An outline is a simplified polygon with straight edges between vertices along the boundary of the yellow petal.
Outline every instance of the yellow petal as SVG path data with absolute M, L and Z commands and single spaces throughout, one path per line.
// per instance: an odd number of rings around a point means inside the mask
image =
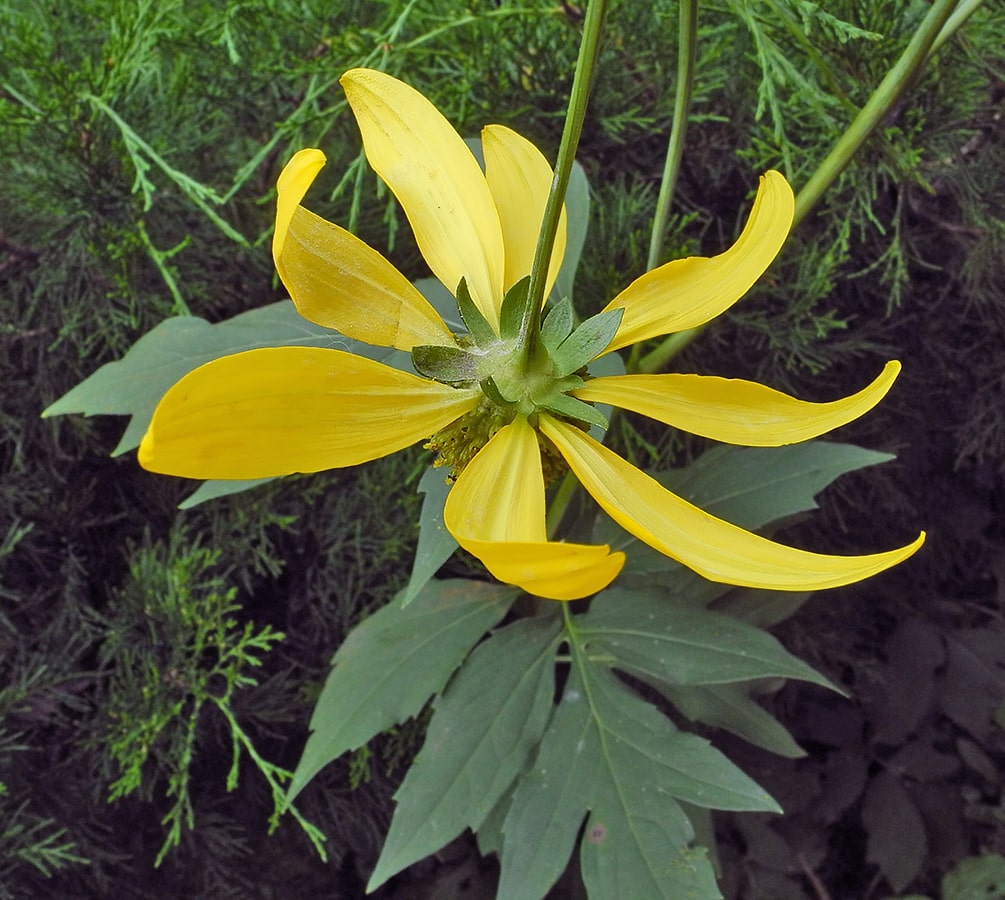
M 888 392 L 901 368 L 899 362 L 890 361 L 873 383 L 855 394 L 836 401 L 820 403 L 804 401 L 754 382 L 686 374 L 632 375 L 595 378 L 573 393 L 579 400 L 611 405 L 639 413 L 674 427 L 723 442 L 747 446 L 780 446 L 813 438 L 857 419 L 875 406 Z
M 557 542 L 533 543 L 507 542 L 484 542 L 471 539 L 465 542 L 457 540 L 463 547 L 479 559 L 493 576 L 503 583 L 516 585 L 531 595 L 559 601 L 572 601 L 590 596 L 607 587 L 617 576 L 624 565 L 625 555 L 620 552 L 611 553 L 606 545 L 588 545 Z
M 352 69 L 340 79 L 361 131 L 365 152 L 372 167 L 389 186 L 405 212 L 427 264 L 449 290 L 454 291 L 463 276 L 473 300 L 491 324 L 498 329 L 498 311 L 501 304 L 504 264 L 503 240 L 497 212 L 482 170 L 462 139 L 432 103 L 416 90 L 385 73 L 366 69 Z
M 716 518 L 678 497 L 577 428 L 543 415 L 539 428 L 558 448 L 579 480 L 603 509 L 629 533 L 712 581 L 759 588 L 800 591 L 834 587 L 856 582 L 889 568 L 913 554 L 924 542 L 924 532 L 911 544 L 889 552 L 853 557 L 822 555 L 781 545 Z
M 218 359 L 195 369 L 174 385 L 160 401 L 139 449 L 139 464 L 155 472 L 204 479 L 251 479 L 349 466 L 385 456 L 429 436 L 479 404 L 478 390 L 457 390 L 342 351 L 322 348 L 288 347 L 253 350 Z
M 465 468 L 449 493 L 444 509 L 444 524 L 460 545 L 477 557 L 495 577 L 535 595 L 558 600 L 578 599 L 593 594 L 607 586 L 617 575 L 624 563 L 624 553 L 609 553 L 609 547 L 547 542 L 545 521 L 545 493 L 537 437 L 525 418 L 518 416 L 512 423 L 500 429 Z
M 530 141 L 503 125 L 490 125 L 482 130 L 482 145 L 485 162 L 485 176 L 499 215 L 505 249 L 504 292 L 531 272 L 539 233 L 554 173 L 543 154 Z M 544 293 L 545 299 L 549 295 L 564 258 L 566 242 L 566 213 L 563 207 L 555 240 Z
M 273 239 L 273 252 L 277 270 L 300 314 L 316 324 L 335 329 L 346 336 L 380 346 L 391 346 L 408 352 L 416 345 L 453 346 L 453 338 L 441 319 L 422 295 L 379 253 L 347 231 L 315 215 L 299 204 L 326 160 L 320 150 L 308 149 L 298 152 L 285 167 L 278 180 L 276 227 Z
M 604 310 L 625 308 L 618 332 L 606 352 L 654 337 L 697 327 L 724 312 L 745 294 L 769 266 L 781 248 L 790 229 L 794 211 L 794 195 L 785 178 L 777 171 L 770 171 L 761 177 L 758 193 L 746 225 L 738 239 L 729 250 L 715 257 L 692 257 L 672 261 L 641 276 L 610 302 Z

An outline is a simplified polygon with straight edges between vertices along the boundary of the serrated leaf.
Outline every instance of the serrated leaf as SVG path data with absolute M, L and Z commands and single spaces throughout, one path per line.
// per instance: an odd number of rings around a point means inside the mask
M 442 468 L 429 466 L 420 480 L 417 491 L 425 495 L 420 513 L 418 543 L 409 582 L 401 596 L 401 606 L 408 606 L 418 593 L 448 559 L 459 545 L 446 528 L 443 517 L 443 508 L 451 487 L 446 480 L 446 471 Z
M 210 500 L 243 492 L 274 480 L 276 478 L 267 478 L 243 480 L 211 480 L 203 482 L 196 490 L 178 505 L 179 510 L 187 510 Z
M 710 608 L 758 628 L 770 628 L 791 617 L 813 596 L 814 592 L 773 591 L 768 589 L 742 589 L 728 593 L 714 602 Z
M 788 653 L 772 635 L 727 616 L 698 607 L 684 607 L 667 603 L 664 596 L 613 588 L 603 592 L 596 597 L 589 611 L 576 619 L 576 632 L 593 653 L 603 653 L 612 665 L 637 676 L 674 685 L 720 684 L 769 677 L 793 678 L 833 688 L 828 680 L 802 661 Z
M 558 347 L 572 332 L 575 317 L 571 298 L 565 297 L 551 308 L 544 320 L 541 329 L 541 343 L 545 350 L 551 355 Z
M 309 737 L 289 788 L 290 801 L 320 769 L 347 751 L 362 746 L 375 735 L 416 715 L 432 695 L 440 691 L 477 641 L 504 616 L 518 592 L 511 587 L 467 580 L 430 581 L 408 607 L 401 607 L 400 596 L 356 627 L 333 657 L 331 671 L 312 714 Z
M 783 757 L 794 758 L 805 756 L 805 752 L 779 722 L 749 696 L 741 684 L 730 684 L 674 686 L 664 683 L 659 685 L 659 689 L 682 714 L 690 720 L 726 730 L 757 746 Z
M 367 890 L 372 891 L 398 871 L 439 849 L 467 828 L 477 830 L 531 758 L 551 713 L 554 688 L 553 658 L 559 627 L 558 617 L 519 620 L 477 647 L 437 702 L 423 746 L 395 796 L 397 806 L 388 836 Z
M 657 783 L 671 796 L 699 807 L 728 810 L 782 812 L 770 796 L 705 739 L 679 730 L 656 708 L 641 699 L 606 667 L 594 664 L 586 667 L 585 683 L 593 716 L 602 740 L 607 769 L 623 765 L 625 770 L 646 767 L 661 774 L 655 780 L 642 783 Z
M 657 477 L 664 486 L 710 513 L 747 529 L 758 529 L 793 515 L 818 508 L 814 497 L 841 475 L 893 459 L 894 455 L 865 449 L 855 445 L 821 441 L 812 441 L 778 448 L 741 448 L 729 446 L 716 447 L 704 454 L 692 465 Z
M 656 837 L 652 850 L 655 861 L 663 864 L 653 873 L 639 865 L 640 848 L 632 841 L 610 841 L 607 834 L 607 824 L 594 814 L 588 822 L 580 851 L 581 872 L 589 897 L 642 897 L 675 900 L 685 897 L 697 900 L 721 900 L 722 895 L 718 888 L 714 869 L 703 846 L 681 846 L 670 856 L 658 856 L 660 835 L 655 826 L 662 824 L 667 812 L 663 806 L 655 804 L 641 822 L 627 820 L 618 824 L 636 831 L 635 836 L 641 844 L 649 837 Z
M 654 755 L 659 744 L 650 740 L 648 746 L 638 741 L 648 724 L 629 716 L 614 729 L 602 748 L 609 762 L 600 776 L 607 780 L 601 801 L 593 806 L 579 851 L 583 878 L 590 897 L 640 897 L 676 900 L 682 897 L 719 898 L 714 872 L 703 848 L 687 846 L 694 837 L 692 826 L 681 806 L 672 799 L 674 780 L 666 778 L 666 759 Z M 592 698 L 605 718 L 615 723 L 615 710 L 627 702 L 640 703 L 627 689 L 608 674 L 592 680 Z M 678 732 L 673 737 L 692 737 Z M 664 717 L 652 710 L 654 716 Z
M 158 402 L 170 387 L 191 370 L 216 358 L 255 348 L 286 346 L 336 346 L 390 365 L 407 366 L 407 355 L 393 349 L 377 348 L 347 339 L 332 330 L 320 327 L 300 317 L 291 301 L 281 301 L 212 325 L 200 318 L 187 316 L 165 320 L 137 341 L 121 360 L 106 364 L 47 408 L 42 416 L 79 413 L 89 416 L 102 414 L 129 415 L 131 419 L 121 440 L 111 454 L 117 456 L 138 446 Z
M 599 733 L 593 720 L 578 670 L 572 669 L 558 708 L 543 738 L 532 769 L 519 781 L 503 825 L 503 845 L 498 896 L 514 900 L 538 900 L 546 894 L 567 865 L 584 815 L 594 801 L 598 764 Z M 679 827 L 680 844 L 686 844 L 691 838 L 690 826 L 684 821 L 683 826 L 674 816 L 674 824 Z
M 479 852 L 483 857 L 492 854 L 501 855 L 503 844 L 503 837 L 502 828 L 512 800 L 512 789 L 505 791 L 501 798 L 485 817 L 479 826 L 475 836 Z
M 603 352 L 610 343 L 616 333 L 624 312 L 621 308 L 597 314 L 586 320 L 550 354 L 554 367 L 554 376 L 560 378 L 572 374 Z
M 499 897 L 532 899 L 542 897 L 565 867 L 585 812 L 593 810 L 583 842 L 583 872 L 596 896 L 680 898 L 693 888 L 699 897 L 716 897 L 712 868 L 687 847 L 694 833 L 676 798 L 704 807 L 778 811 L 770 797 L 706 741 L 677 730 L 668 719 L 615 678 L 611 672 L 574 647 L 574 664 L 561 703 L 544 737 L 533 767 L 517 786 L 505 824 Z

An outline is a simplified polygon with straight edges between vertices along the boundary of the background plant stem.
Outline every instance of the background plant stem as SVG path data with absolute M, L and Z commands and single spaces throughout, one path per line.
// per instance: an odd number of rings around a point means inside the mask
M 693 90 L 697 49 L 697 0 L 681 0 L 679 12 L 677 79 L 675 89 L 674 110 L 665 163 L 651 236 L 647 264 L 647 272 L 659 265 L 682 159 Z M 626 368 L 628 372 L 636 371 L 640 350 L 637 345 L 632 348 Z
M 863 144 L 894 108 L 908 88 L 915 82 L 933 47 L 940 38 L 948 21 L 960 5 L 958 0 L 936 0 L 902 54 L 845 132 L 797 195 L 793 228 L 812 211 L 824 193 L 840 175 Z M 705 326 L 672 334 L 640 360 L 634 371 L 649 373 L 659 371 L 701 333 Z M 962 7 L 953 31 L 965 20 Z M 976 8 L 977 3 L 966 3 L 967 16 Z

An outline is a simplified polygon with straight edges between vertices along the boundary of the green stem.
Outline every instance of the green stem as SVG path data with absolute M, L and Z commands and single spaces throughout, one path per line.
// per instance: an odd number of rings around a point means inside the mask
M 846 131 L 797 195 L 793 228 L 815 207 L 823 194 L 846 168 L 854 155 L 914 82 L 929 55 L 929 51 L 958 4 L 959 0 L 935 0 L 907 47 Z
M 569 180 L 583 126 L 591 84 L 599 52 L 600 37 L 608 0 L 592 0 L 588 6 L 583 28 L 583 33 L 563 132 L 557 156 L 554 176 L 547 202 L 532 266 L 528 298 L 525 306 L 520 332 L 523 337 L 523 350 L 525 361 L 531 357 L 540 327 L 540 320 L 547 274 Z
M 899 101 L 905 92 L 913 83 L 936 47 L 948 39 L 980 4 L 980 0 L 966 0 L 957 8 L 959 0 L 936 0 L 902 54 L 837 143 L 797 195 L 793 228 L 808 215 L 851 160 L 853 156 Z M 700 327 L 670 335 L 639 361 L 632 371 L 647 373 L 659 371 L 708 326 Z
M 963 0 L 941 30 L 929 49 L 928 53 L 929 57 L 939 50 L 945 42 L 951 38 L 956 32 L 983 4 L 984 0 Z
M 665 163 L 652 231 L 647 262 L 647 272 L 659 265 L 669 220 L 669 215 L 682 160 L 695 76 L 697 41 L 697 0 L 681 0 L 679 12 L 679 33 L 677 75 L 673 116 Z
M 578 481 L 571 472 L 567 472 L 563 478 L 551 502 L 548 507 L 546 521 L 546 531 L 549 540 L 554 540 L 570 503 L 578 487 Z
M 679 11 L 679 30 L 677 76 L 673 117 L 662 179 L 651 236 L 646 271 L 656 268 L 660 261 L 683 154 L 695 74 L 697 42 L 697 0 L 681 0 Z M 640 347 L 636 344 L 631 350 L 626 368 L 628 372 L 636 371 L 639 364 Z

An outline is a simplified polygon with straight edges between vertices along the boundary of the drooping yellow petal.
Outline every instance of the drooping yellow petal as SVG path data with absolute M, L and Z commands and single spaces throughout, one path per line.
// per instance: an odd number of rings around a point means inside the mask
M 573 393 L 579 400 L 611 405 L 639 413 L 674 427 L 723 442 L 746 446 L 779 446 L 811 439 L 857 419 L 875 406 L 887 393 L 900 371 L 900 362 L 890 361 L 872 384 L 857 393 L 836 401 L 817 403 L 804 401 L 754 382 L 686 374 L 632 375 L 595 378 Z
M 489 125 L 483 129 L 481 138 L 485 165 L 485 175 L 497 209 L 502 230 L 505 250 L 504 292 L 521 279 L 530 274 L 541 224 L 554 173 L 543 154 L 531 142 L 514 131 L 502 125 Z M 549 295 L 564 258 L 566 242 L 566 213 L 563 207 L 555 240 L 543 297 Z
M 367 343 L 409 351 L 416 345 L 453 346 L 453 338 L 437 313 L 413 285 L 375 250 L 347 231 L 305 209 L 299 204 L 326 160 L 320 150 L 305 149 L 295 154 L 278 178 L 276 227 L 273 239 L 273 252 L 277 270 L 300 314 L 311 321 Z
M 525 418 L 520 416 L 497 432 L 464 469 L 449 494 L 444 509 L 444 521 L 447 528 L 460 545 L 477 557 L 495 577 L 535 595 L 558 600 L 578 599 L 593 594 L 607 586 L 617 575 L 624 563 L 624 553 L 609 553 L 609 547 L 547 542 L 545 519 L 545 492 L 537 437 Z
M 395 194 L 410 223 L 423 256 L 436 276 L 453 292 L 464 277 L 473 300 L 491 324 L 498 328 L 498 311 L 501 304 L 504 266 L 503 240 L 496 209 L 482 170 L 462 139 L 432 103 L 416 90 L 385 73 L 367 69 L 352 69 L 340 79 L 358 123 L 369 163 Z
M 923 543 L 924 532 L 910 545 L 884 553 L 852 557 L 816 554 L 777 543 L 716 518 L 680 498 L 574 426 L 542 415 L 539 427 L 564 456 L 578 479 L 604 510 L 628 532 L 668 556 L 688 566 L 711 581 L 768 589 L 798 591 L 835 587 L 858 581 L 885 570 L 913 554 Z
M 139 464 L 155 472 L 202 479 L 251 479 L 350 466 L 390 454 L 434 433 L 479 404 L 478 390 L 457 390 L 336 349 L 287 347 L 253 350 L 218 359 L 197 368 L 176 383 L 160 401 L 139 450 Z
M 692 257 L 672 261 L 639 277 L 608 304 L 604 311 L 623 307 L 624 313 L 618 332 L 606 352 L 654 337 L 697 327 L 719 315 L 731 306 L 749 290 L 774 259 L 787 237 L 794 214 L 794 196 L 791 188 L 780 173 L 770 170 L 762 177 L 750 216 L 740 236 L 730 249 L 715 257 Z

